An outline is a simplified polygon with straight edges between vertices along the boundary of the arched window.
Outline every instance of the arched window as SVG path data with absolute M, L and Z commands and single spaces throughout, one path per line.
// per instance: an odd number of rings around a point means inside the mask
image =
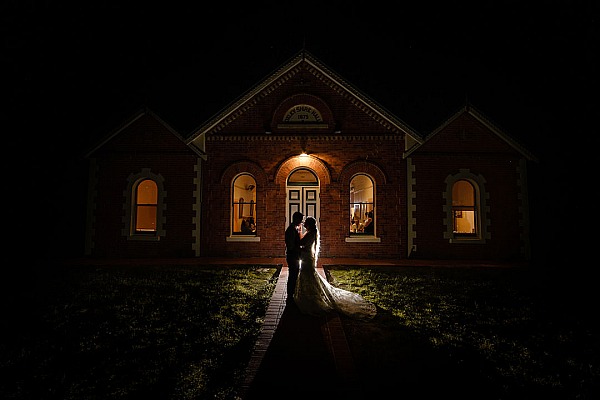
M 466 180 L 457 180 L 452 186 L 452 206 L 453 232 L 455 235 L 470 236 L 478 236 L 478 215 L 476 197 L 476 190 L 472 183 Z
M 474 174 L 468 169 L 460 169 L 458 173 L 454 175 L 448 175 L 445 181 L 446 188 L 442 195 L 446 199 L 444 207 L 444 212 L 446 216 L 444 219 L 444 238 L 448 239 L 450 243 L 485 243 L 490 237 L 488 226 L 490 223 L 486 201 L 488 195 L 485 189 L 486 180 L 483 176 Z
M 134 216 L 135 220 L 134 225 L 135 229 L 135 233 L 156 233 L 157 227 L 158 188 L 156 182 L 150 179 L 141 180 L 135 189 L 135 209 Z
M 121 234 L 129 240 L 158 241 L 167 234 L 165 227 L 166 222 L 165 217 L 167 191 L 164 188 L 164 178 L 162 175 L 153 173 L 149 168 L 143 168 L 138 174 L 130 174 L 127 179 L 127 189 L 124 191 L 125 201 L 123 205 L 124 214 L 123 221 L 124 225 Z
M 231 230 L 233 235 L 249 235 L 256 236 L 257 232 L 256 197 L 256 181 L 250 174 L 241 174 L 234 178 L 232 185 L 232 202 L 231 225 Z
M 350 209 L 350 219 L 349 224 L 350 236 L 375 236 L 375 193 L 373 180 L 370 176 L 363 174 L 358 174 L 351 179 L 350 184 L 350 199 L 349 203 Z

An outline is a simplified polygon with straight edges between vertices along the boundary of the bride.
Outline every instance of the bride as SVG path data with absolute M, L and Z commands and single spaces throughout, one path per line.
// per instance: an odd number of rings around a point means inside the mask
M 307 217 L 304 224 L 307 231 L 301 239 L 301 266 L 294 294 L 294 301 L 302 313 L 318 316 L 326 314 L 333 311 L 337 311 L 351 317 L 360 318 L 373 318 L 377 312 L 376 307 L 358 294 L 333 286 L 317 272 L 316 268 L 319 249 L 320 236 L 315 217 Z

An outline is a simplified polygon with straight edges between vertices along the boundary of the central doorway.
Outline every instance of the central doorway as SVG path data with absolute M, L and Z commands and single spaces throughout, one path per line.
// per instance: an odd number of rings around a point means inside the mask
M 314 171 L 304 167 L 293 170 L 288 177 L 286 188 L 286 208 L 287 212 L 286 219 L 286 228 L 291 223 L 293 214 L 297 211 L 301 212 L 305 217 L 312 216 L 319 222 L 320 203 L 319 202 L 319 181 Z

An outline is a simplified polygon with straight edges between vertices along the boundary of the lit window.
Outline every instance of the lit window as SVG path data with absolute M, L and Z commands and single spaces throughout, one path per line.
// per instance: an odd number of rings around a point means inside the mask
M 136 196 L 135 207 L 135 233 L 156 232 L 157 228 L 157 217 L 158 195 L 158 190 L 157 185 L 153 180 L 147 179 L 140 182 L 137 187 L 135 192 Z
M 350 214 L 349 229 L 351 235 L 375 235 L 375 218 L 374 187 L 373 180 L 367 175 L 360 174 L 355 176 L 350 183 Z
M 232 217 L 231 226 L 233 235 L 257 235 L 256 202 L 256 181 L 251 175 L 243 174 L 238 176 L 233 180 L 232 189 Z
M 456 235 L 473 236 L 478 234 L 477 229 L 476 191 L 473 185 L 468 180 L 457 180 L 452 187 L 452 205 L 453 227 L 453 233 Z

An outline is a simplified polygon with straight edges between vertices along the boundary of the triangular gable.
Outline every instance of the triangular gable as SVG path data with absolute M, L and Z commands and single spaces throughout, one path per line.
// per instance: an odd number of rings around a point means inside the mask
M 85 158 L 91 157 L 97 150 L 101 148 L 141 118 L 147 115 L 153 118 L 166 128 L 168 132 L 172 133 L 175 136 L 183 143 L 187 145 L 190 149 L 200 156 L 205 157 L 205 155 L 201 150 L 194 146 L 189 146 L 183 137 L 167 123 L 146 107 L 140 109 L 121 125 L 101 139 L 94 147 L 85 154 Z
M 424 145 L 450 125 L 458 118 L 464 114 L 467 113 L 483 125 L 499 138 L 527 159 L 531 161 L 537 161 L 537 158 L 532 153 L 510 136 L 494 124 L 486 117 L 472 106 L 467 104 L 435 130 L 426 136 L 424 140 L 418 145 L 404 153 L 404 158 L 408 157 Z
M 367 114 L 375 121 L 393 132 L 403 133 L 409 143 L 421 143 L 423 139 L 411 128 L 405 123 L 386 110 L 371 99 L 348 83 L 305 50 L 302 50 L 289 61 L 261 82 L 252 88 L 237 100 L 217 114 L 207 122 L 192 132 L 188 138 L 187 143 L 203 149 L 202 143 L 204 136 L 221 131 L 239 117 L 254 104 L 267 94 L 277 88 L 293 70 L 304 62 L 314 75 L 321 75 L 331 81 L 336 90 L 349 96 L 357 107 Z

